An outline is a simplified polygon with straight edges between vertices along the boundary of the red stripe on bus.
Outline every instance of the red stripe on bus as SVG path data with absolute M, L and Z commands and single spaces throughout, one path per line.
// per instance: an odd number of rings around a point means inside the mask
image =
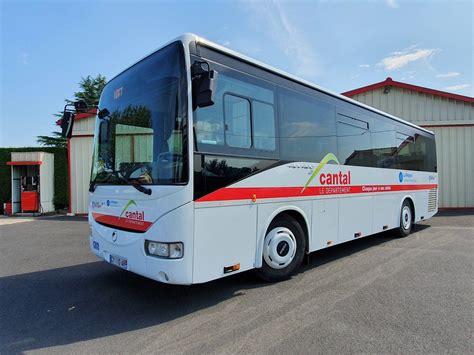
M 152 224 L 152 222 L 137 220 L 133 219 L 114 216 L 96 213 L 92 213 L 94 220 L 102 224 L 114 227 L 126 229 L 140 232 L 144 232 L 148 230 L 148 229 Z
M 222 188 L 211 193 L 196 200 L 196 202 L 226 201 L 231 200 L 240 200 L 251 199 L 255 194 L 257 199 L 280 198 L 316 196 L 349 194 L 366 193 L 404 191 L 427 190 L 437 188 L 438 184 L 413 184 L 411 185 L 355 185 L 321 186 L 309 187 L 302 191 L 302 187 L 247 187 L 243 188 L 237 187 Z

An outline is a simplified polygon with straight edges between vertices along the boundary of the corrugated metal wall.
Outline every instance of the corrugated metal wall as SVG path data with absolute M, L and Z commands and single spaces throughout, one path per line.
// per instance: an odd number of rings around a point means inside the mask
M 437 141 L 437 154 L 439 177 L 439 185 L 440 207 L 474 207 L 474 147 L 473 143 L 474 135 L 474 126 L 469 127 L 430 127 L 431 130 L 435 132 Z
M 73 136 L 69 142 L 69 155 L 71 198 L 71 212 L 75 214 L 83 214 L 88 212 L 88 193 L 92 161 L 94 125 L 95 123 L 95 116 L 78 120 L 74 123 Z
M 54 154 L 48 153 L 42 153 L 41 159 L 43 163 L 40 166 L 40 201 L 43 213 L 55 211 L 54 204 Z
M 386 95 L 383 88 L 355 95 L 351 98 L 387 112 L 421 126 L 425 126 L 436 134 L 438 167 L 440 187 L 440 207 L 450 208 L 457 207 L 474 207 L 474 188 L 473 184 L 474 176 L 474 125 L 474 105 L 468 102 L 440 97 L 411 90 L 392 87 Z
M 411 90 L 392 87 L 388 94 L 384 94 L 384 89 L 379 89 L 355 95 L 351 98 L 419 125 L 425 124 L 427 125 L 445 123 L 453 124 L 456 123 L 466 123 L 474 120 L 474 105 L 470 103 L 459 100 L 449 99 L 437 96 L 422 93 Z

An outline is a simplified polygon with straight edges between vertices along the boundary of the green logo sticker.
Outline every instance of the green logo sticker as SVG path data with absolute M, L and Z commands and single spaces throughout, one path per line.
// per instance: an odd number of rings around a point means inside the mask
M 302 189 L 300 193 L 303 193 L 305 190 L 317 175 L 328 162 L 333 161 L 340 165 L 340 164 L 336 156 L 332 153 L 328 153 L 321 161 L 312 174 Z
M 133 205 L 137 206 L 136 202 L 133 200 L 129 200 L 125 206 L 124 207 L 119 217 L 123 217 L 122 216 L 127 209 L 132 205 Z

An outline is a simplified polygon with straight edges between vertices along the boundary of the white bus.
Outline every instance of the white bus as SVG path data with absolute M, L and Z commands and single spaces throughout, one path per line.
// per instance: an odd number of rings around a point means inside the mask
M 201 283 L 253 269 L 266 281 L 278 281 L 289 277 L 296 272 L 306 254 L 386 230 L 398 229 L 401 236 L 407 236 L 416 222 L 432 217 L 438 211 L 435 141 L 433 133 L 403 120 L 317 86 L 191 34 L 186 34 L 147 56 L 111 80 L 102 92 L 97 115 L 91 183 L 89 216 L 91 249 L 99 258 L 127 270 L 164 283 L 179 284 Z

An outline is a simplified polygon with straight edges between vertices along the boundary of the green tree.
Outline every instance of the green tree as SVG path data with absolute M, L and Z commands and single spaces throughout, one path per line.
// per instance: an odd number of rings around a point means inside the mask
M 79 100 L 85 101 L 89 107 L 95 107 L 98 105 L 100 96 L 107 81 L 104 75 L 98 74 L 95 78 L 90 75 L 81 78 L 79 85 L 80 90 L 74 93 L 74 100 L 65 99 L 65 103 L 69 104 Z M 41 146 L 65 148 L 67 145 L 67 140 L 61 136 L 61 133 L 54 131 L 51 136 L 38 136 L 37 141 Z M 62 111 L 53 115 L 58 118 L 62 117 L 63 112 Z
M 86 77 L 82 77 L 79 83 L 80 91 L 74 93 L 74 101 L 82 100 L 86 102 L 89 107 L 94 107 L 98 106 L 99 100 L 101 94 L 103 89 L 107 82 L 105 76 L 98 74 L 95 78 L 89 75 Z M 71 100 L 65 99 L 66 103 L 71 103 Z
M 67 139 L 63 137 L 62 136 L 60 132 L 52 132 L 52 136 L 37 136 L 37 142 L 42 146 L 47 147 L 66 148 L 67 146 Z

